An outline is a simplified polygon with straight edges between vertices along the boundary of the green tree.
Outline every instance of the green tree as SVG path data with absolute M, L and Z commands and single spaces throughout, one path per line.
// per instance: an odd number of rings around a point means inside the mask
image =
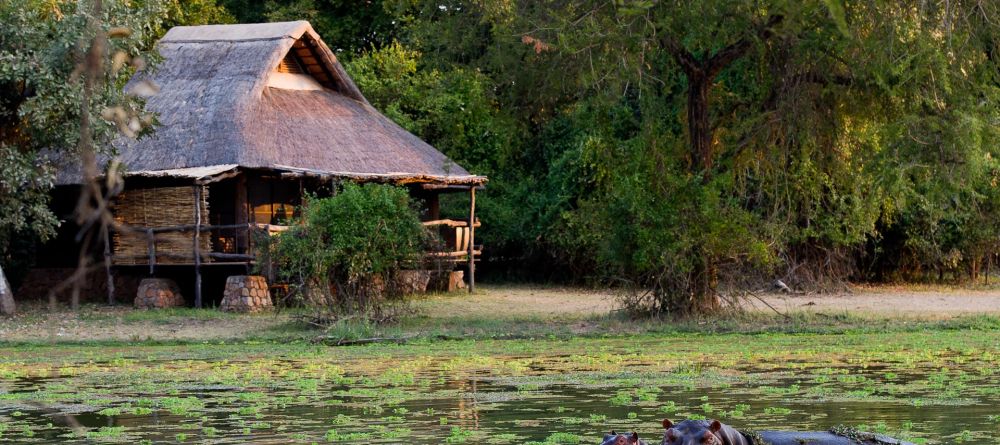
M 251 23 L 308 20 L 334 51 L 349 56 L 371 48 L 379 48 L 392 42 L 398 25 L 381 0 L 354 1 L 350 0 L 296 0 L 290 1 L 268 0 L 221 0 L 220 3 L 242 23 Z
M 36 235 L 44 239 L 51 235 L 58 222 L 47 206 L 48 196 L 57 169 L 71 166 L 74 162 L 81 136 L 81 123 L 86 113 L 95 142 L 102 152 L 108 153 L 108 140 L 117 133 L 120 122 L 108 118 L 108 110 L 115 109 L 128 116 L 138 116 L 141 111 L 141 101 L 122 92 L 121 87 L 135 69 L 124 64 L 133 57 L 142 56 L 151 38 L 151 30 L 158 29 L 163 9 L 156 3 L 146 5 L 118 2 L 105 2 L 101 22 L 105 33 L 113 27 L 133 30 L 117 34 L 107 42 L 109 46 L 101 55 L 109 69 L 94 80 L 96 87 L 88 106 L 82 108 L 84 88 L 80 63 L 94 35 L 88 26 L 88 2 L 13 0 L 0 4 L 0 20 L 5 24 L 0 30 L 0 160 L 0 252 L 7 253 L 6 243 L 13 234 Z
M 72 1 L 9 0 L 0 5 L 0 75 L 0 234 L 0 262 L 8 265 L 25 261 L 24 257 L 15 257 L 9 245 L 14 238 L 47 240 L 60 223 L 47 206 L 56 172 L 80 171 L 81 157 L 90 158 L 92 154 L 114 155 L 110 140 L 121 133 L 133 136 L 155 119 L 143 112 L 141 98 L 123 93 L 122 87 L 134 72 L 156 62 L 158 56 L 151 51 L 156 40 L 171 26 L 232 21 L 232 17 L 211 0 L 130 1 L 107 0 L 100 2 Z
M 428 66 L 469 65 L 492 79 L 500 106 L 518 116 L 531 136 L 504 161 L 524 165 L 509 176 L 534 185 L 547 183 L 530 177 L 533 171 L 551 179 L 571 172 L 581 176 L 565 198 L 541 205 L 559 214 L 530 233 L 565 253 L 574 246 L 597 251 L 603 265 L 653 291 L 654 311 L 714 310 L 718 267 L 726 268 L 728 279 L 751 272 L 776 273 L 775 265 L 784 264 L 787 275 L 815 280 L 854 272 L 849 253 L 879 235 L 878 227 L 905 214 L 907 206 L 923 197 L 944 216 L 950 199 L 969 197 L 961 212 L 995 208 L 984 201 L 995 148 L 986 143 L 995 131 L 997 70 L 995 62 L 997 27 L 988 20 L 998 5 L 980 1 L 934 3 L 918 2 L 713 0 L 709 1 L 524 2 L 496 0 L 460 6 L 414 1 L 402 39 L 422 51 Z M 541 137 L 570 120 L 572 129 L 553 141 Z M 561 189 L 528 186 L 539 201 Z M 523 195 L 516 202 L 522 206 L 535 200 Z
M 495 101 L 490 90 L 490 79 L 475 71 L 458 66 L 440 69 L 425 66 L 421 53 L 405 47 L 397 41 L 378 49 L 374 49 L 354 58 L 346 66 L 352 78 L 370 102 L 390 118 L 411 132 L 434 145 L 451 159 L 478 173 L 488 174 L 499 170 L 504 148 L 510 146 L 517 133 L 511 121 L 497 111 Z

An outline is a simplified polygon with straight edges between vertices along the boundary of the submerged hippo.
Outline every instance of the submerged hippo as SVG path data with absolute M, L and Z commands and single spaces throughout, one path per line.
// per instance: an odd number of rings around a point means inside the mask
M 915 445 L 911 443 L 880 435 L 847 430 L 833 430 L 825 432 L 798 432 L 774 431 L 740 432 L 716 420 L 687 420 L 674 424 L 668 419 L 664 419 L 662 423 L 665 430 L 662 445 L 827 445 Z
M 665 430 L 662 445 L 693 445 L 697 444 L 712 445 L 754 445 L 751 437 L 740 432 L 716 420 L 709 421 L 703 420 L 687 420 L 674 424 L 668 419 L 664 419 L 662 423 Z
M 610 433 L 605 435 L 602 440 L 601 445 L 647 445 L 646 442 L 641 440 L 636 432 L 633 432 L 629 434 L 621 434 L 611 431 Z

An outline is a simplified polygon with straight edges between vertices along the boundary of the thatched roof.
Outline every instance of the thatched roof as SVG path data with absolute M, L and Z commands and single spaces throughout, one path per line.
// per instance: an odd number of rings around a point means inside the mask
M 146 110 L 157 113 L 160 125 L 152 135 L 136 140 L 120 139 L 116 145 L 127 171 L 146 172 L 225 165 L 345 177 L 469 184 L 485 183 L 485 177 L 471 175 L 440 152 L 382 115 L 368 103 L 336 58 L 306 21 L 280 23 L 173 27 L 157 45 L 164 59 L 152 73 L 139 73 L 126 89 L 147 78 L 159 87 L 159 92 L 148 99 Z M 294 55 L 306 77 L 316 88 L 286 89 L 270 80 L 290 51 Z

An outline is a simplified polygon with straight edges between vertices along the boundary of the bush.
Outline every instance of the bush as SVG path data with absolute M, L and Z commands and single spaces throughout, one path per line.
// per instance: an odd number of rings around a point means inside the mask
M 331 311 L 334 315 L 361 314 L 380 320 L 385 318 L 386 304 L 403 300 L 402 286 L 397 285 L 397 275 L 402 269 L 420 267 L 423 251 L 433 241 L 421 224 L 416 206 L 404 188 L 375 184 L 357 185 L 349 182 L 333 197 L 307 200 L 298 219 L 294 221 L 291 229 L 258 244 L 260 263 L 273 267 L 276 280 L 291 284 L 289 297 Z

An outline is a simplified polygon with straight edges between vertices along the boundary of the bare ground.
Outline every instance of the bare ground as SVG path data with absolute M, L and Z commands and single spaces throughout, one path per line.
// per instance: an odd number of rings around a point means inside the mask
M 780 311 L 796 311 L 820 313 L 842 312 L 891 316 L 901 316 L 931 319 L 945 319 L 957 316 L 977 313 L 996 314 L 1000 313 L 1000 289 L 980 290 L 937 288 L 918 289 L 903 287 L 860 287 L 852 293 L 800 295 L 792 294 L 769 294 L 762 298 Z M 770 310 L 759 301 L 750 301 L 756 310 Z
M 483 286 L 478 289 L 475 295 L 459 292 L 448 294 L 431 295 L 418 301 L 417 306 L 426 315 L 433 318 L 452 317 L 458 315 L 493 316 L 504 318 L 532 317 L 537 318 L 570 317 L 583 317 L 606 314 L 615 309 L 614 293 L 608 291 L 565 287 L 533 286 Z
M 761 294 L 762 301 L 754 299 L 747 300 L 751 310 L 771 311 L 767 304 L 783 312 L 831 313 L 842 312 L 888 316 L 896 315 L 934 319 L 977 313 L 1000 314 L 1000 289 L 969 289 L 938 287 L 857 287 L 853 293 L 825 294 Z M 471 296 L 462 293 L 428 297 L 422 304 L 431 311 L 430 316 L 452 316 L 458 314 L 495 314 L 499 316 L 535 316 L 546 317 L 603 315 L 616 308 L 614 292 L 560 287 L 492 286 L 481 290 L 477 295 Z
M 12 318 L 0 317 L 0 341 L 57 342 L 103 340 L 132 341 L 160 340 L 165 341 L 180 340 L 193 341 L 243 338 L 273 331 L 279 336 L 294 318 L 292 313 L 243 315 L 222 314 L 213 310 L 183 310 L 159 314 L 137 311 L 127 307 L 86 306 L 79 314 L 63 310 L 51 315 L 43 305 L 29 305 L 20 308 L 20 314 Z M 607 314 L 615 309 L 614 292 L 573 288 L 540 286 L 482 286 L 473 296 L 463 292 L 433 295 L 418 299 L 414 304 L 421 314 L 432 321 L 450 318 L 513 320 L 530 320 L 555 323 L 577 321 Z M 1000 289 L 975 290 L 943 288 L 878 287 L 860 288 L 849 294 L 804 295 L 770 294 L 761 297 L 780 312 L 837 313 L 916 319 L 939 320 L 976 313 L 1000 314 Z M 771 308 L 759 301 L 750 301 L 751 310 L 770 312 Z
M 0 341 L 62 342 L 111 340 L 116 341 L 192 341 L 240 338 L 278 327 L 290 321 L 290 316 L 286 314 L 265 314 L 237 315 L 216 313 L 213 309 L 195 310 L 185 310 L 178 313 L 170 312 L 165 316 L 159 316 L 125 306 L 110 307 L 85 305 L 78 314 L 63 308 L 55 313 L 49 313 L 46 307 L 41 305 L 29 305 L 19 308 L 19 314 L 12 318 L 0 317 Z

